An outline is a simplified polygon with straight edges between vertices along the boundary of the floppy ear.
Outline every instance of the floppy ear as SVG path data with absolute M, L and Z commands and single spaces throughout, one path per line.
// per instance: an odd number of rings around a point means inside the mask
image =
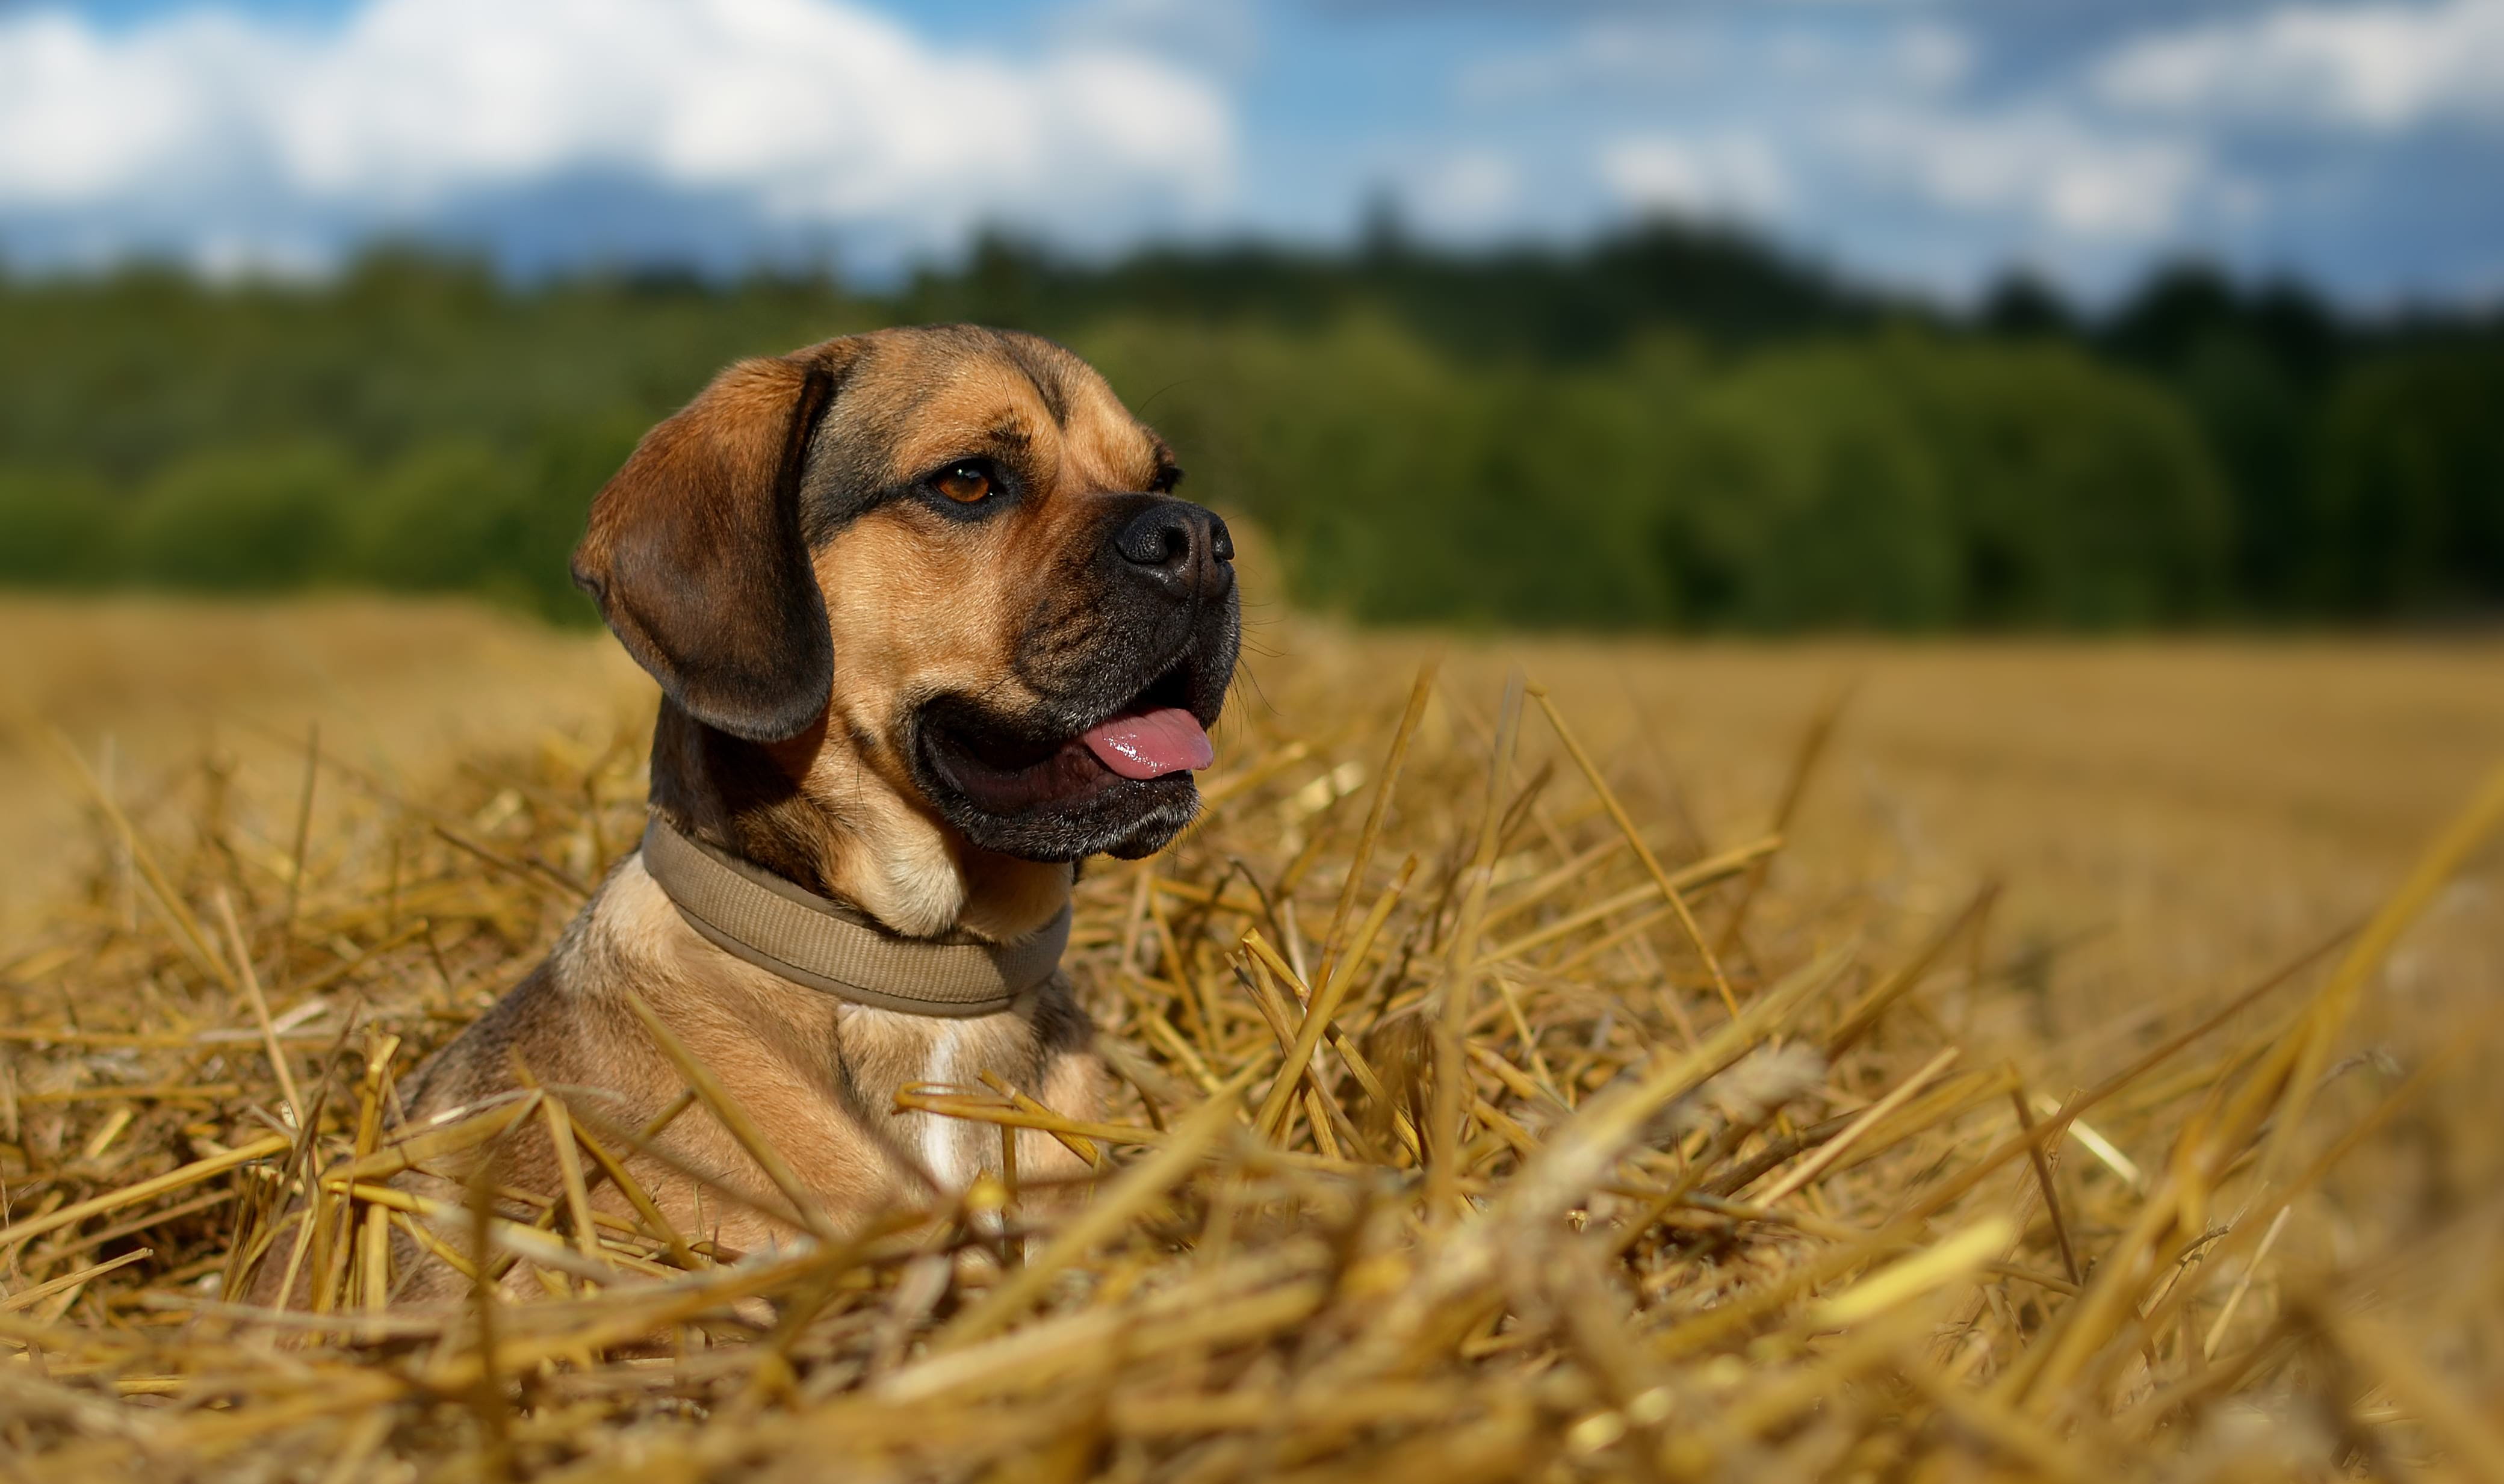
M 597 494 L 571 569 L 631 656 L 658 680 L 667 696 L 700 721 L 751 742 L 780 742 L 809 729 L 827 705 L 833 670 L 827 616 L 801 531 L 797 498 L 806 449 L 848 361 L 821 349 L 793 356 L 744 361 L 723 371 L 687 406 L 647 432 L 618 473 Z

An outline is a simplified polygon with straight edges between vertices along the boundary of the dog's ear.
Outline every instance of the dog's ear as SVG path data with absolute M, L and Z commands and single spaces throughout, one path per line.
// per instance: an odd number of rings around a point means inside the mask
M 592 502 L 586 535 L 573 558 L 573 579 L 597 601 L 604 619 L 635 660 L 658 680 L 665 693 L 700 721 L 752 742 L 785 741 L 814 725 L 827 704 L 833 674 L 827 614 L 801 531 L 798 493 L 808 443 L 852 358 L 831 344 L 792 356 L 743 361 L 722 371 L 688 406 L 651 430 Z

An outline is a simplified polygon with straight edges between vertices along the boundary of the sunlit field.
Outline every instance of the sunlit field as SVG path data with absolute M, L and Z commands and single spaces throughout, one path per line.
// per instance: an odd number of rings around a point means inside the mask
M 956 1202 L 799 1256 L 683 1251 L 611 1190 L 510 1193 L 471 1260 L 535 1268 L 545 1302 L 389 1313 L 391 1203 L 389 1087 L 528 968 L 639 825 L 650 687 L 609 642 L 460 606 L 321 598 L 261 606 L 11 599 L 0 604 L 0 1056 L 3 1434 L 29 1474 L 276 1477 L 804 1477 L 840 1455 L 868 1477 L 1923 1478 L 2487 1477 L 2504 1399 L 2496 1018 L 2504 854 L 2480 833 L 2504 813 L 2504 645 L 2488 639 L 1704 644 L 1359 635 L 1264 606 L 1195 831 L 1149 864 L 1098 863 L 1083 884 L 1072 966 L 1123 1083 L 1103 1122 L 1083 1126 L 980 1085 L 895 1089 L 911 1109 L 1058 1132 L 1100 1164 L 1086 1201 L 1056 1208 L 991 1179 Z M 227 1298 L 263 1262 L 311 1273 L 315 1312 L 268 1316 Z M 473 1117 L 491 1139 L 533 1108 Z

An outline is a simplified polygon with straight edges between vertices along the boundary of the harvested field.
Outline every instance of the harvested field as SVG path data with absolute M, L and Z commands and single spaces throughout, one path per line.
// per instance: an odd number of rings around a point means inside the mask
M 230 772 L 242 792 L 283 793 L 293 785 L 308 724 L 322 728 L 327 751 L 411 787 L 432 786 L 461 755 L 557 731 L 618 726 L 648 706 L 634 666 L 612 644 L 510 619 L 469 603 L 339 597 L 286 603 L 222 603 L 154 597 L 72 601 L 0 593 L 0 933 L 50 908 L 85 859 L 80 792 L 39 740 L 48 729 L 73 740 L 112 793 L 145 816 L 170 782 L 194 777 L 203 763 Z
M 1061 1216 L 1004 1170 L 949 1204 L 799 1251 L 734 1256 L 634 1222 L 574 1221 L 575 1191 L 506 1191 L 465 1261 L 537 1269 L 545 1301 L 389 1311 L 382 1234 L 408 1218 L 378 1179 L 427 1148 L 384 1127 L 393 1083 L 528 968 L 642 819 L 641 742 L 630 680 L 569 681 L 545 728 L 483 729 L 435 764 L 262 741 L 249 766 L 174 761 L 102 787 L 92 715 L 16 743 L 86 790 L 82 875 L 0 949 L 0 1173 L 7 1181 L 0 1437 L 26 1477 L 505 1478 L 2210 1479 L 2504 1476 L 2504 1295 L 2494 1057 L 2504 704 L 2493 648 L 1458 648 L 1413 692 L 1423 643 L 1278 622 L 1221 742 L 1207 819 L 1165 857 L 1095 870 L 1083 885 L 1071 964 L 1125 1083 L 1104 1122 L 1084 1126 L 984 1084 L 896 1089 L 900 1107 L 1061 1135 L 1099 1162 L 1086 1201 Z M 244 1270 L 273 1260 L 314 1274 L 312 1312 L 271 1315 L 226 1301 Z M 417 1138 L 487 1139 L 562 1107 L 552 1090 Z M 569 1107 L 594 1183 L 636 1134 Z M 287 1198 L 311 1190 L 320 1220 L 286 1225 Z

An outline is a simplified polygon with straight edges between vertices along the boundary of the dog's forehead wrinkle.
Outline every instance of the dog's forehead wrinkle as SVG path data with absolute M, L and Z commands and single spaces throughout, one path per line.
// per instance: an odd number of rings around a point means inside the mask
M 1068 362 L 1076 359 L 1062 348 L 1034 336 L 1014 332 L 1002 332 L 996 338 L 1007 359 L 1026 376 L 1056 427 L 1067 427 L 1071 404 Z
M 1080 484 L 1104 492 L 1137 492 L 1147 490 L 1169 462 L 1162 453 L 1153 433 L 1129 416 L 1107 391 L 1101 410 L 1074 421 L 1065 432 L 1062 459 Z

